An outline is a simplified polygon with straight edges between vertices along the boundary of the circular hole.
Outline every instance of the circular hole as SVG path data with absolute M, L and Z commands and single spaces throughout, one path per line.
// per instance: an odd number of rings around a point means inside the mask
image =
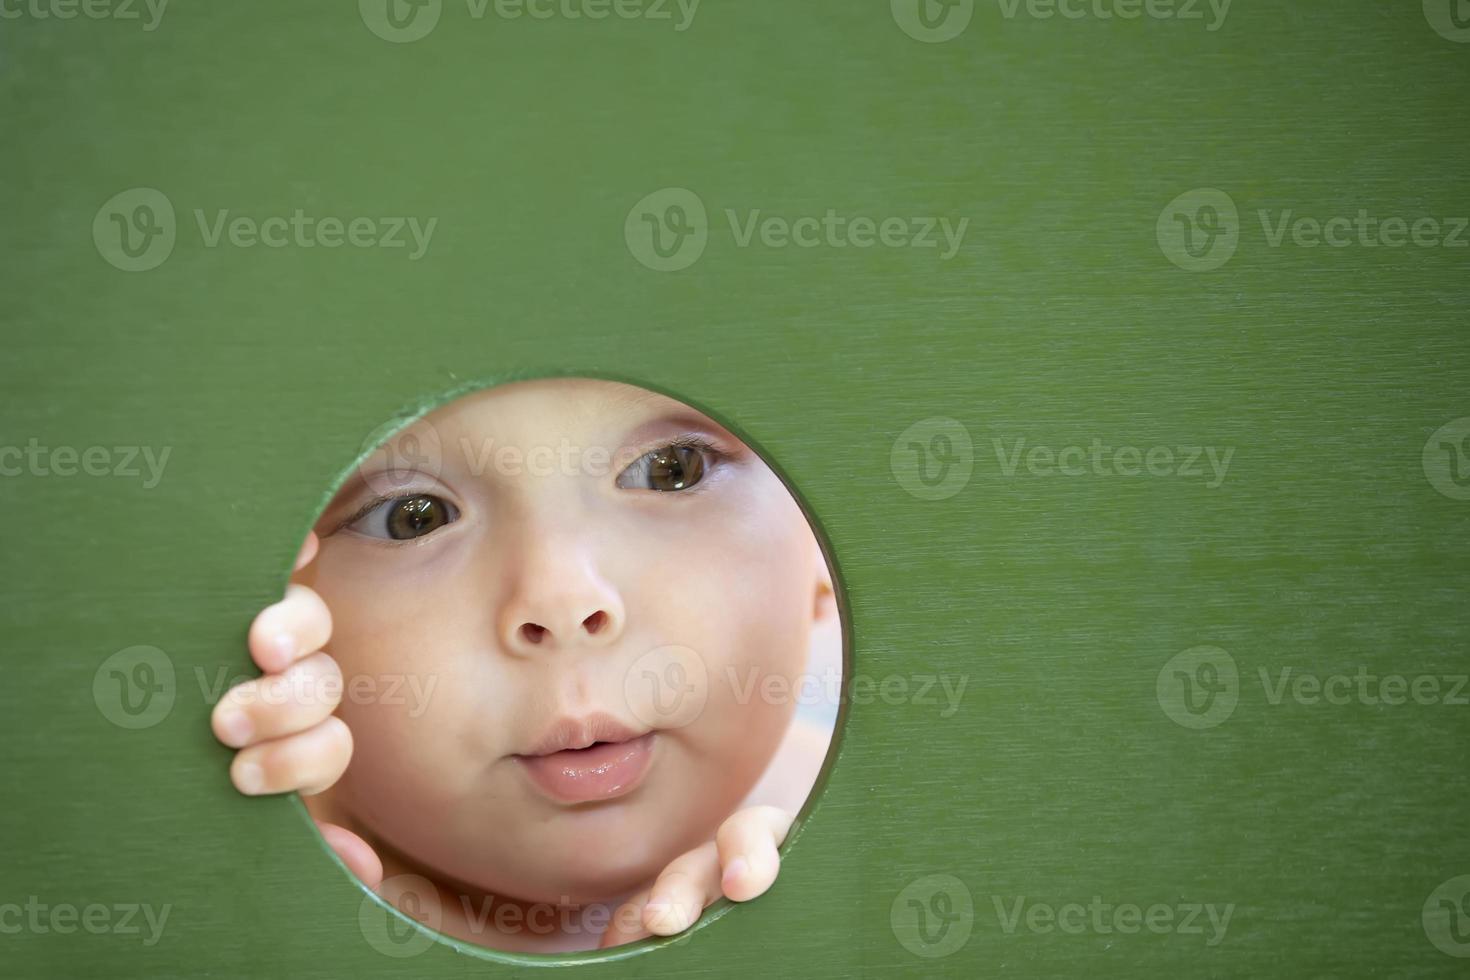
M 302 799 L 328 845 L 382 900 L 423 928 L 408 926 L 369 895 L 360 917 L 365 936 L 390 955 L 438 936 L 459 945 L 522 954 L 576 954 L 686 930 L 720 899 L 749 900 L 771 884 L 778 844 L 811 795 L 829 753 L 842 689 L 843 635 L 833 574 L 804 509 L 769 463 L 727 427 L 682 401 L 625 383 L 587 377 L 514 381 L 462 395 L 405 424 L 382 425 L 338 485 L 314 525 L 320 548 L 291 578 L 321 596 L 333 623 L 325 649 L 342 674 L 336 714 L 351 732 L 351 762 L 330 788 Z M 663 880 L 704 881 L 704 892 L 665 891 L 659 877 L 671 868 L 692 873 Z M 721 826 L 740 827 L 723 862 L 714 841 Z M 638 904 L 649 890 L 674 902 L 662 910 Z

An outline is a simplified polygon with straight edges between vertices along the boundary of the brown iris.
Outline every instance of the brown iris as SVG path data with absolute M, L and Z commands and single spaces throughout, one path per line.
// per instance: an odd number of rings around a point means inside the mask
M 448 508 L 444 501 L 432 496 L 412 496 L 394 502 L 387 515 L 386 524 L 390 538 L 401 540 L 418 537 L 429 533 L 449 522 Z
M 694 485 L 702 479 L 705 464 L 703 456 L 696 448 L 681 446 L 671 446 L 654 453 L 651 458 L 648 471 L 649 484 L 652 489 L 663 491 L 682 490 Z

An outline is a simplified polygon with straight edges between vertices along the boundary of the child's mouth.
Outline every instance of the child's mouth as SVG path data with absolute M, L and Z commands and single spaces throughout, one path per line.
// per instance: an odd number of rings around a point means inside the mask
M 567 720 L 557 723 L 533 751 L 515 756 L 537 788 L 557 802 L 580 803 L 612 799 L 632 791 L 641 781 L 651 762 L 655 732 L 635 733 L 603 715 L 583 722 Z
M 563 750 L 540 756 L 517 756 L 535 785 L 546 794 L 559 802 L 578 803 L 615 798 L 629 792 L 639 784 L 650 763 L 655 735 L 650 733 L 622 742 L 597 742 L 587 748 Z

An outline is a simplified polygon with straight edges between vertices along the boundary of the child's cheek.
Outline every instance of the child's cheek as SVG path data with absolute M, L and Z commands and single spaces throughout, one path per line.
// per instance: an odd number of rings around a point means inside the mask
M 811 532 L 798 508 L 778 485 L 776 489 L 785 502 L 768 497 L 722 514 L 722 519 L 700 529 L 700 547 L 686 556 L 681 569 L 671 570 L 656 597 L 661 621 L 658 633 L 697 650 L 706 669 L 708 696 L 702 715 L 680 737 L 687 741 L 711 779 L 717 774 L 737 803 L 763 771 L 790 721 L 808 653 L 815 568 L 811 564 Z
M 360 786 L 409 782 L 428 795 L 452 798 L 482 772 L 486 760 L 503 754 L 505 736 L 487 721 L 504 717 L 510 692 L 499 676 L 500 666 L 485 640 L 468 634 L 479 617 L 466 616 L 466 583 L 431 583 L 414 574 L 394 574 L 391 585 L 375 572 L 352 577 L 347 574 L 333 575 L 335 589 L 322 591 L 334 615 L 334 634 L 327 648 L 340 664 L 344 679 L 343 700 L 338 712 L 353 732 L 355 747 L 350 776 Z

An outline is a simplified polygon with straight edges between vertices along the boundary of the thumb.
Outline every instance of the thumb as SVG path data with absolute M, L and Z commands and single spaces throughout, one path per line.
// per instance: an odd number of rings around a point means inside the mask
M 309 531 L 307 536 L 294 563 L 293 571 L 298 571 L 311 562 L 317 554 L 319 549 L 319 539 L 314 531 Z
M 356 834 L 338 825 L 318 821 L 317 826 L 324 839 L 353 874 L 369 888 L 376 891 L 383 881 L 383 870 L 381 861 L 369 844 Z

